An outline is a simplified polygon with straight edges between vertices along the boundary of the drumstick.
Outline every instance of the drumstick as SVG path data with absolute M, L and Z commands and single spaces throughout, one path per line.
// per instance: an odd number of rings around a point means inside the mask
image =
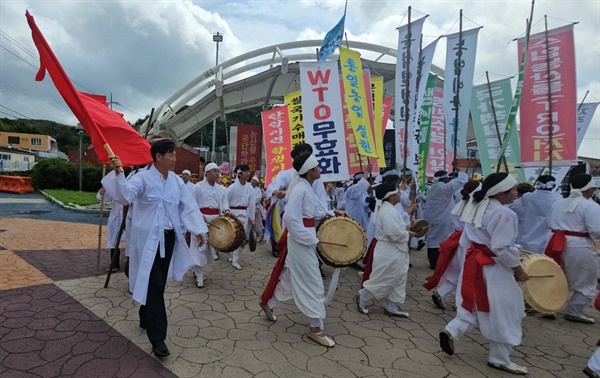
M 338 246 L 344 247 L 348 247 L 348 245 L 344 244 L 337 243 L 331 242 L 319 241 L 319 244 L 326 244 Z
M 204 222 L 206 223 L 210 226 L 217 228 L 215 229 L 219 229 L 221 228 L 216 225 L 208 221 Z
M 429 228 L 430 226 L 431 225 L 427 225 L 423 227 L 418 230 L 413 231 L 417 233 L 419 232 Z
M 529 275 L 529 278 L 543 278 L 554 277 L 554 275 L 550 274 L 546 275 Z

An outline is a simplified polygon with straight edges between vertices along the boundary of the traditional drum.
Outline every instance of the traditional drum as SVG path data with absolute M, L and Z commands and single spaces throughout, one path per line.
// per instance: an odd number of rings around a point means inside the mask
M 336 216 L 325 219 L 317 228 L 317 237 L 319 240 L 317 247 L 317 251 L 325 264 L 335 267 L 344 267 L 356 262 L 361 258 L 366 248 L 366 236 L 365 232 L 357 222 L 348 217 Z
M 542 314 L 552 314 L 557 312 L 567 303 L 568 290 L 568 286 L 566 278 L 560 266 L 552 259 L 542 254 L 536 254 L 525 251 L 520 251 L 520 255 L 521 263 L 525 271 L 530 277 L 529 281 L 519 283 L 523 292 L 525 302 L 533 309 Z
M 253 227 L 250 231 L 248 243 L 250 252 L 254 252 L 255 251 L 257 246 L 256 233 Z
M 245 241 L 245 233 L 243 224 L 235 216 L 229 215 L 222 215 L 211 221 L 209 225 L 208 238 L 211 245 L 222 252 L 231 252 L 238 248 Z
M 415 237 L 420 238 L 426 235 L 429 229 L 429 224 L 426 220 L 422 219 L 418 219 L 411 222 L 411 226 L 410 230 L 416 233 Z

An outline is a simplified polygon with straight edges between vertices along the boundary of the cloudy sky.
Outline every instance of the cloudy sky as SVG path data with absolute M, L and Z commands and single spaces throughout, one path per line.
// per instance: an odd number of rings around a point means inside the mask
M 343 14 L 344 1 L 332 0 L 207 0 L 203 1 L 93 0 L 1 0 L 0 5 L 0 117 L 27 117 L 35 119 L 48 119 L 73 125 L 77 122 L 48 78 L 40 83 L 33 81 L 39 63 L 24 14 L 29 10 L 68 74 L 79 90 L 113 96 L 114 109 L 124 113 L 127 120 L 134 122 L 201 73 L 214 65 L 216 48 L 211 35 L 218 30 L 225 35 L 219 54 L 221 62 L 258 48 L 291 41 L 322 38 Z M 517 45 L 511 40 L 524 34 L 525 21 L 530 11 L 531 0 L 422 1 L 414 2 L 387 0 L 349 0 L 346 27 L 349 38 L 396 48 L 397 38 L 396 27 L 406 22 L 407 7 L 413 4 L 413 19 L 423 14 L 430 14 L 424 26 L 424 45 L 444 34 L 458 32 L 458 14 L 461 7 L 465 16 L 464 29 L 480 26 L 475 76 L 475 84 L 483 83 L 485 71 L 490 71 L 492 80 L 517 75 Z M 543 15 L 547 14 L 550 29 L 579 21 L 575 28 L 578 101 L 590 90 L 586 102 L 600 102 L 600 2 L 596 0 L 565 1 L 537 0 L 535 6 L 533 33 L 544 31 Z M 580 155 L 600 158 L 600 115 L 596 114 L 580 150 Z M 445 42 L 442 38 L 433 63 L 443 67 L 445 63 Z

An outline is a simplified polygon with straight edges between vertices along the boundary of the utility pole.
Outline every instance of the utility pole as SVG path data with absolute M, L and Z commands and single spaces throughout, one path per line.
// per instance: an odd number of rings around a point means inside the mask
M 223 35 L 219 32 L 217 32 L 213 34 L 213 40 L 216 44 L 216 61 L 215 66 L 218 66 L 219 62 L 219 43 L 223 41 Z M 216 133 L 216 117 L 213 121 L 212 142 L 212 148 L 211 159 L 214 163 L 215 159 L 215 155 Z M 215 79 L 216 77 L 216 71 L 215 73 Z

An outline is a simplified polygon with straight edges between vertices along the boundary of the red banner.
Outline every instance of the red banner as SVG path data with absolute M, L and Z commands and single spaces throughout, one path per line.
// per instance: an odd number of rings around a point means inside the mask
M 262 130 L 260 125 L 238 125 L 237 138 L 237 165 L 246 164 L 250 167 L 250 171 L 253 172 L 260 170 L 261 164 L 262 142 Z
M 292 167 L 290 127 L 289 106 L 285 105 L 261 112 L 263 134 L 265 143 L 266 160 L 265 187 L 267 187 L 278 173 Z M 238 127 L 238 136 L 240 131 Z
M 453 160 L 453 153 L 449 151 L 446 151 L 446 164 L 444 164 L 444 146 L 445 136 L 444 132 L 445 126 L 445 122 L 443 106 L 443 90 L 440 88 L 435 88 L 434 93 L 431 126 L 429 149 L 429 154 L 426 173 L 428 177 L 433 177 L 436 171 L 444 170 L 449 171 L 449 167 Z
M 521 166 L 547 166 L 552 150 L 553 165 L 569 165 L 576 164 L 577 156 L 576 139 L 577 117 L 576 100 L 576 81 L 573 24 L 546 32 L 531 35 L 528 47 L 520 112 Z M 523 48 L 524 40 L 520 38 L 518 49 L 520 58 Z M 550 130 L 552 126 L 552 141 L 550 144 Z

